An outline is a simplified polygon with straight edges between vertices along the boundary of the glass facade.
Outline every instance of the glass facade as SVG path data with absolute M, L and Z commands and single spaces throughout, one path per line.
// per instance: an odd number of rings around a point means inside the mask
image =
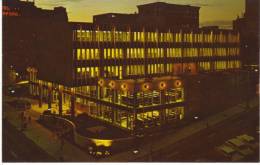
M 173 32 L 147 31 L 143 29 L 139 31 L 130 29 L 124 31 L 113 28 L 110 30 L 93 29 L 93 27 L 83 26 L 77 25 L 73 30 L 73 51 L 72 49 L 73 77 L 74 87 L 67 88 L 63 86 L 63 100 L 65 104 L 71 105 L 72 100 L 71 96 L 76 96 L 75 103 L 85 108 L 83 111 L 92 117 L 98 119 L 127 130 L 133 130 L 137 128 L 152 128 L 160 125 L 167 121 L 176 121 L 181 120 L 185 117 L 184 100 L 184 87 L 168 87 L 164 89 L 159 89 L 166 87 L 163 80 L 161 86 L 154 89 L 144 90 L 150 87 L 149 83 L 143 83 L 141 88 L 136 86 L 133 87 L 125 85 L 132 80 L 138 81 L 162 77 L 175 77 L 182 74 L 197 74 L 201 72 L 214 72 L 219 71 L 232 70 L 241 68 L 240 57 L 240 38 L 239 34 L 228 30 L 185 32 L 186 31 Z M 31 85 L 30 90 L 34 96 L 40 95 L 40 86 L 45 86 L 42 95 L 48 99 L 48 82 L 41 82 L 41 85 Z M 110 80 L 109 84 L 104 87 L 99 84 L 100 78 Z M 57 98 L 57 89 L 59 85 L 51 83 L 54 90 L 53 94 L 53 98 Z M 30 80 L 39 83 L 34 74 L 30 74 Z M 116 85 L 115 81 L 125 81 L 125 84 Z M 124 85 L 126 90 L 120 90 Z M 134 92 L 127 89 L 134 88 Z M 154 82 L 150 84 L 157 85 Z
M 129 29 L 125 31 L 116 30 L 116 28 L 109 30 L 102 30 L 99 28 L 92 30 L 78 26 L 73 31 L 73 41 L 78 44 L 73 47 L 74 59 L 77 63 L 75 71 L 76 75 L 76 79 L 80 80 L 97 77 L 125 79 L 137 77 L 144 77 L 155 75 L 161 76 L 176 75 L 189 72 L 193 74 L 205 71 L 215 71 L 233 69 L 239 69 L 240 65 L 239 59 L 240 57 L 240 37 L 238 33 L 230 30 L 194 31 L 186 32 L 185 31 L 173 32 L 145 31 L 145 28 L 138 31 Z

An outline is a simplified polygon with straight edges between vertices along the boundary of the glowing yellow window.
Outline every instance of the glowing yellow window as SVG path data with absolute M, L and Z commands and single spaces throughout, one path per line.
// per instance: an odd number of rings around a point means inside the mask
M 81 58 L 81 49 L 77 49 L 77 60 L 80 60 Z

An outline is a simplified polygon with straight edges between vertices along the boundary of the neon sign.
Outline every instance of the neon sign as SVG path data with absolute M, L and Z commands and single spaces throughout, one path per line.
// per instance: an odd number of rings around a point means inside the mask
M 2 6 L 3 10 L 3 16 L 19 16 L 19 14 L 17 11 L 13 11 L 9 8 L 11 7 L 6 6 Z

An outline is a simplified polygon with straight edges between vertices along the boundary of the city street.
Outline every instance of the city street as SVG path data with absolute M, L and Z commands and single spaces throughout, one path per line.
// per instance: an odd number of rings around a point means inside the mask
M 177 143 L 175 145 L 169 146 L 164 152 L 157 156 L 153 158 L 153 161 L 182 162 L 194 162 L 198 161 L 209 162 L 213 162 L 231 161 L 227 157 L 216 151 L 216 147 L 222 144 L 227 140 L 234 137 L 239 136 L 237 135 L 247 134 L 254 137 L 257 141 L 259 138 L 259 134 L 256 133 L 256 128 L 259 123 L 259 112 L 256 108 L 247 112 L 241 113 L 240 115 L 233 118 L 217 125 L 204 130 Z M 259 152 L 256 152 L 254 155 L 242 161 L 255 162 L 259 161 Z
M 251 109 L 246 111 L 244 103 L 218 114 L 212 115 L 205 119 L 194 121 L 192 125 L 188 125 L 184 127 L 170 130 L 161 135 L 153 135 L 154 137 L 146 138 L 142 146 L 140 146 L 140 154 L 134 155 L 131 150 L 123 153 L 120 153 L 104 159 L 100 159 L 99 161 L 111 161 L 113 162 L 117 160 L 122 161 L 159 161 L 176 162 L 199 161 L 227 161 L 229 160 L 215 150 L 215 147 L 225 142 L 226 140 L 242 134 L 246 133 L 258 139 L 258 135 L 256 135 L 256 127 L 258 124 L 258 108 Z M 35 153 L 44 151 L 51 155 L 55 155 L 56 151 L 55 147 L 60 145 L 53 141 L 53 147 L 47 147 L 45 144 L 49 143 L 46 138 L 51 138 L 51 132 L 34 122 L 38 132 L 35 132 L 31 126 L 29 132 L 25 132 L 26 136 L 22 133 L 14 129 L 8 124 L 4 124 L 5 133 L 4 134 L 5 137 L 11 137 L 5 144 L 6 155 L 4 155 L 6 160 L 21 161 L 20 157 L 25 158 L 24 160 L 32 161 L 43 160 L 50 161 L 55 160 L 45 154 L 41 154 L 44 158 L 40 157 L 38 160 L 37 157 L 30 159 L 29 157 L 31 152 Z M 20 152 L 25 146 L 13 145 L 12 139 L 18 135 L 25 137 L 20 139 L 32 138 L 29 145 L 27 153 Z M 8 120 L 15 123 L 16 127 L 20 125 L 18 123 L 12 116 L 19 113 L 14 109 L 4 103 L 5 107 L 4 116 L 6 116 Z M 31 116 L 35 121 L 39 116 L 39 110 L 31 109 L 26 111 L 26 114 Z M 43 130 L 48 137 L 41 137 L 41 143 L 37 144 L 37 139 Z M 259 160 L 258 156 L 253 156 L 247 161 L 255 161 Z M 86 160 L 93 161 L 94 159 L 86 155 L 84 159 Z M 206 121 L 210 121 L 210 126 L 206 129 Z M 255 106 L 256 100 L 250 104 Z M 69 145 L 72 146 L 67 141 L 67 150 Z M 75 159 L 67 157 L 68 160 L 73 160 Z M 34 105 L 31 107 L 35 108 L 38 106 Z M 82 156 L 85 154 L 81 152 Z M 154 139 L 157 139 L 155 143 Z M 35 143 L 38 145 L 33 145 Z M 170 145 L 165 145 L 169 143 Z

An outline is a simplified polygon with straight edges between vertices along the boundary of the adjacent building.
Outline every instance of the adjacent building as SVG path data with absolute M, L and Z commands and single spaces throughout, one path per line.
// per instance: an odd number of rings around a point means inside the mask
M 72 43 L 71 36 L 72 32 L 69 25 L 66 9 L 62 7 L 56 7 L 52 10 L 41 9 L 36 7 L 33 1 L 7 0 L 3 0 L 3 61 L 4 79 L 4 80 L 8 80 L 8 76 L 11 70 L 15 70 L 16 74 L 24 78 L 27 74 L 26 68 L 30 66 L 38 68 L 45 68 L 38 71 L 42 77 L 40 78 L 50 81 L 58 81 L 61 83 L 65 83 L 68 78 L 65 73 L 72 68 L 68 59 L 68 53 L 72 48 Z M 49 74 L 51 72 L 54 74 Z
M 245 0 L 245 12 L 242 18 L 239 17 L 235 20 L 233 22 L 233 29 L 239 31 L 241 35 L 241 56 L 243 64 L 245 67 L 256 66 L 258 69 L 259 63 L 259 37 L 260 39 L 259 32 L 259 0 Z
M 193 6 L 187 5 L 183 5 L 171 4 L 163 2 L 156 2 L 154 3 L 145 4 L 137 6 L 138 10 L 138 13 L 131 14 L 113 13 L 109 13 L 97 15 L 93 16 L 93 23 L 96 25 L 106 25 L 123 26 L 128 27 L 126 26 L 139 27 L 140 29 L 143 27 L 149 28 L 172 29 L 199 29 L 199 11 L 200 7 Z

